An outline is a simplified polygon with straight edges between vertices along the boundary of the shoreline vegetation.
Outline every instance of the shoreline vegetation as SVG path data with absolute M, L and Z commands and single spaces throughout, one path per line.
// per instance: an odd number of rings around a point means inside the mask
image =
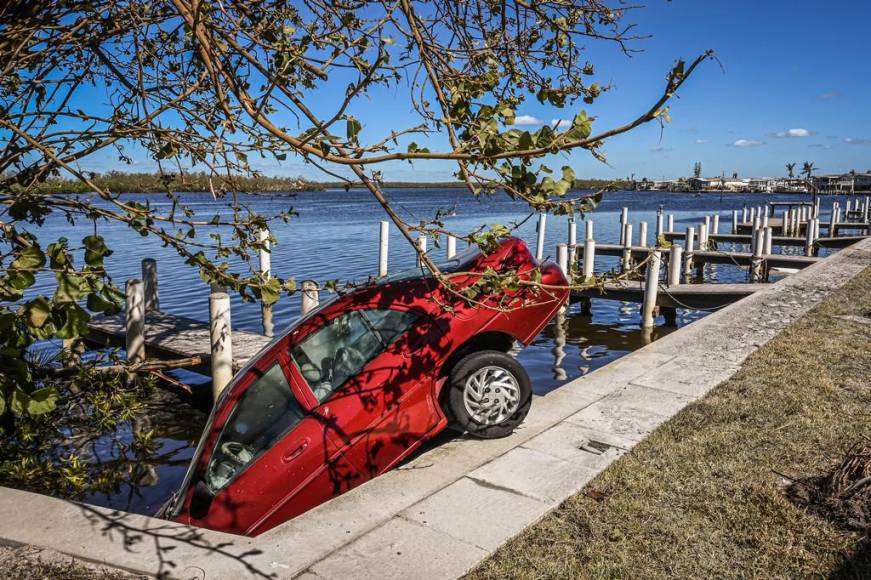
M 154 194 L 170 192 L 225 192 L 236 191 L 244 193 L 282 193 L 315 192 L 339 189 L 356 189 L 364 187 L 362 183 L 326 182 L 311 181 L 300 176 L 235 176 L 231 178 L 213 177 L 210 184 L 209 174 L 202 172 L 163 175 L 156 173 L 111 171 L 106 173 L 91 173 L 89 177 L 95 185 L 114 194 Z M 619 190 L 644 192 L 653 191 L 642 182 L 623 179 L 613 180 L 601 179 L 576 179 L 571 190 Z M 92 189 L 78 179 L 53 177 L 35 186 L 34 193 L 44 195 L 85 194 L 92 193 Z M 465 189 L 466 185 L 459 181 L 421 182 L 397 181 L 386 181 L 381 184 L 384 189 Z M 747 193 L 743 191 L 704 189 L 684 187 L 676 189 L 656 189 L 655 191 L 680 193 L 716 194 Z M 806 194 L 808 191 L 784 190 L 770 193 L 785 193 Z M 819 194 L 848 194 L 848 191 L 820 191 Z M 870 192 L 863 189 L 853 193 L 864 195 Z
M 92 173 L 89 178 L 97 186 L 114 194 L 141 193 L 164 193 L 168 190 L 175 192 L 192 192 L 229 191 L 283 193 L 320 191 L 345 188 L 346 184 L 342 182 L 314 182 L 301 177 L 257 176 L 235 176 L 230 179 L 213 179 L 210 186 L 208 173 L 200 172 L 162 175 L 155 173 L 131 173 L 113 171 L 102 174 Z M 78 179 L 64 178 L 51 178 L 36 186 L 35 192 L 39 194 L 82 194 L 91 193 L 92 189 Z M 387 189 L 466 188 L 465 183 L 458 181 L 422 182 L 389 181 L 381 185 Z M 573 189 L 629 189 L 633 185 L 627 180 L 580 179 L 575 181 Z M 364 187 L 360 182 L 349 186 L 353 188 Z

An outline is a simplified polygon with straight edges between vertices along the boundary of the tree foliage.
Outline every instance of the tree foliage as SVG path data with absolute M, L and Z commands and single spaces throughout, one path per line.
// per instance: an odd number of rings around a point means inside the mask
M 45 390 L 23 355 L 34 341 L 52 337 L 74 338 L 82 334 L 91 312 L 117 312 L 123 295 L 103 267 L 111 251 L 99 233 L 99 224 L 108 221 L 125 224 L 138 235 L 155 237 L 197 269 L 205 281 L 231 287 L 245 299 L 271 302 L 297 288 L 292 278 L 265 278 L 250 262 L 264 244 L 258 233 L 273 220 L 290 220 L 293 210 L 261 216 L 236 198 L 241 177 L 256 177 L 253 158 L 303 161 L 333 180 L 364 185 L 413 246 L 415 231 L 432 234 L 443 229 L 438 218 L 414 225 L 405 222 L 381 191 L 387 162 L 451 161 L 457 177 L 474 196 L 501 191 L 537 210 L 567 214 L 588 211 L 597 198 L 570 195 L 577 175 L 568 165 L 548 167 L 556 155 L 581 148 L 602 160 L 604 141 L 646 123 L 668 120 L 668 102 L 710 52 L 667 70 L 663 87 L 652 90 L 651 106 L 622 125 L 602 129 L 585 109 L 610 89 L 596 81 L 598 70 L 584 55 L 587 42 L 609 43 L 628 54 L 633 34 L 622 2 L 602 0 L 341 1 L 228 0 L 78 1 L 31 0 L 4 4 L 0 9 L 0 360 L 0 412 L 20 416 L 48 411 L 59 393 Z M 80 169 L 80 162 L 111 151 L 121 163 L 132 163 L 134 151 L 142 151 L 157 164 L 168 203 L 159 208 L 124 198 L 112 184 Z M 371 94 L 385 88 L 403 95 L 418 117 L 414 125 L 379 134 L 365 123 Z M 193 171 L 202 172 L 204 185 L 230 209 L 212 217 L 199 214 L 177 195 L 179 179 Z M 565 110 L 569 122 L 531 130 L 513 125 L 520 109 L 530 101 Z M 93 224 L 94 233 L 77 239 L 40 240 L 36 229 L 52 214 L 60 214 L 72 225 Z M 72 177 L 94 195 L 71 196 L 48 186 L 59 177 Z M 53 296 L 32 296 L 28 291 L 41 271 L 57 278 Z M 111 103 L 111 110 L 81 106 L 95 92 Z M 478 233 L 457 236 L 484 245 L 494 236 Z M 332 109 L 320 95 L 338 92 L 343 96 Z M 438 276 L 437 267 L 423 254 L 422 263 Z M 248 266 L 233 269 L 233 260 Z

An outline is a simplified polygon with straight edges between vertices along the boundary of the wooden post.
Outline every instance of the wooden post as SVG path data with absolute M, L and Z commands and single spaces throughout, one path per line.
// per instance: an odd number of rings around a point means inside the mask
M 664 233 L 663 228 L 664 217 L 662 213 L 658 213 L 656 219 L 656 226 L 654 244 L 656 246 L 658 246 L 662 237 Z
M 388 258 L 389 236 L 389 225 L 388 221 L 380 221 L 379 246 L 378 276 L 383 277 L 387 275 L 388 271 Z
M 732 215 L 732 234 L 738 234 L 738 210 L 733 210 Z
M 453 259 L 456 255 L 456 239 L 453 235 L 449 234 L 447 236 L 446 251 L 447 259 L 449 260 Z
M 815 218 L 814 223 L 814 240 L 816 240 L 820 238 L 820 220 L 819 218 Z M 818 254 L 818 252 L 815 247 L 814 255 Z
M 627 271 L 631 269 L 632 259 L 631 253 L 632 231 L 632 224 L 626 223 L 623 227 L 622 243 L 623 247 L 623 251 L 621 265 L 623 271 Z
M 742 218 L 741 220 L 742 224 L 747 222 L 748 220 L 748 209 L 745 205 L 742 209 Z
M 568 279 L 570 275 L 569 271 L 568 260 L 568 251 L 567 244 L 561 243 L 557 245 L 557 262 L 564 275 Z
M 669 214 L 667 218 L 667 224 L 668 232 L 670 232 L 674 231 L 674 216 L 673 214 Z
M 675 244 L 671 246 L 668 268 L 668 286 L 676 286 L 680 285 L 682 270 L 682 256 L 683 250 L 681 246 Z
M 587 219 L 585 225 L 585 240 L 593 240 L 594 225 L 592 219 Z
M 146 357 L 145 348 L 145 289 L 143 281 L 136 279 L 129 279 L 126 285 L 126 335 L 125 346 L 127 354 L 127 360 L 132 363 L 139 363 L 144 362 Z
M 828 234 L 829 237 L 836 237 L 836 224 L 838 220 L 838 206 L 837 202 L 834 202 L 832 208 L 830 219 L 830 222 Z
M 151 258 L 144 258 L 141 263 L 142 278 L 144 285 L 144 298 L 145 312 L 159 311 L 159 295 L 158 284 L 157 263 L 155 259 Z
M 595 253 L 595 242 L 591 237 L 585 240 L 584 248 L 583 267 L 583 275 L 585 281 L 589 280 L 594 276 Z
M 764 231 L 760 228 L 755 228 L 753 234 L 754 241 L 753 246 L 751 262 L 751 282 L 760 282 L 762 279 L 762 257 L 764 242 Z
M 709 227 L 708 223 L 702 223 L 699 227 L 699 250 L 703 251 L 707 250 L 709 245 Z
M 230 297 L 222 286 L 218 284 L 212 284 L 210 290 L 209 304 L 210 326 L 210 339 L 212 386 L 213 396 L 215 401 L 232 379 L 233 375 L 232 360 L 232 341 Z
M 789 236 L 789 210 L 785 209 L 782 216 L 782 224 L 781 235 L 785 236 Z
M 546 226 L 546 213 L 540 213 L 537 228 L 536 259 L 540 261 L 544 258 L 544 245 Z
M 301 315 L 304 316 L 319 306 L 319 287 L 317 282 L 312 280 L 307 280 L 302 282 L 301 291 Z
M 768 227 L 769 217 L 766 212 L 762 217 L 761 222 L 761 226 L 763 229 Z
M 756 208 L 754 207 L 750 209 L 750 213 L 749 220 L 751 222 L 753 222 L 756 216 Z
M 714 214 L 712 222 L 712 228 L 711 232 L 715 235 L 719 234 L 719 218 L 720 218 L 719 214 Z
M 642 221 L 639 225 L 639 246 L 647 247 L 647 227 L 648 225 L 646 221 Z
M 425 254 L 427 251 L 427 235 L 422 232 L 418 235 L 417 244 L 419 252 L 417 256 L 417 266 L 418 268 L 422 266 L 422 262 L 420 254 Z
M 568 221 L 568 260 L 569 274 L 570 274 L 576 271 L 577 248 L 577 225 L 573 216 Z
M 764 240 L 763 251 L 764 255 L 771 255 L 772 251 L 773 241 L 773 227 L 764 227 Z
M 685 242 L 684 259 L 685 265 L 684 272 L 688 277 L 691 273 L 692 269 L 692 256 L 694 248 L 695 231 L 693 227 L 689 227 L 686 229 Z
M 707 243 L 707 236 L 711 231 L 711 218 L 709 215 L 705 215 L 703 223 L 705 224 L 706 241 Z
M 263 246 L 259 251 L 259 264 L 261 273 L 265 279 L 271 278 L 271 245 L 269 239 L 269 230 L 266 228 L 261 228 L 258 237 Z M 261 302 L 261 316 L 264 335 L 271 338 L 274 330 L 272 306 Z
M 814 251 L 814 240 L 815 224 L 817 220 L 811 219 L 808 223 L 806 230 L 805 243 L 805 256 L 813 256 Z
M 656 305 L 657 294 L 659 282 L 659 277 L 661 258 L 660 250 L 654 250 L 651 254 L 649 262 L 646 270 L 645 287 L 642 308 L 642 328 L 652 328 L 655 324 L 654 310 Z
M 621 211 L 620 224 L 620 235 L 621 235 L 619 243 L 624 246 L 624 241 L 625 227 L 628 223 L 628 207 L 623 207 Z

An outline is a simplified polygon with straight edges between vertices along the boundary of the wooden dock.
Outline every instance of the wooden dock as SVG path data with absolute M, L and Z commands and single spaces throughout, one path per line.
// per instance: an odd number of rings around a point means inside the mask
M 689 308 L 703 310 L 720 308 L 768 287 L 768 283 L 746 284 L 727 284 L 704 283 L 700 284 L 682 284 L 670 287 L 661 284 L 656 296 L 656 306 L 670 308 Z M 645 281 L 625 281 L 616 283 L 606 283 L 603 289 L 595 288 L 572 291 L 573 302 L 584 298 L 600 298 L 630 302 L 643 303 Z
M 208 323 L 189 318 L 156 311 L 145 313 L 145 346 L 148 356 L 161 359 L 200 358 L 201 363 L 188 367 L 193 371 L 209 375 L 211 358 L 210 331 Z M 85 340 L 97 346 L 125 346 L 125 314 L 109 316 L 101 315 L 93 317 L 89 324 L 89 334 Z M 260 334 L 234 329 L 232 333 L 232 350 L 234 371 L 238 370 L 270 342 L 270 338 Z
M 695 250 L 688 255 L 695 264 L 704 263 L 731 264 L 743 266 L 751 265 L 753 257 L 751 253 L 743 252 L 731 252 L 712 250 L 701 251 Z M 770 267 L 779 267 L 800 269 L 811 265 L 825 258 L 776 254 L 763 254 L 761 259 Z M 625 250 L 624 246 L 613 244 L 601 244 L 596 246 L 596 255 L 623 256 Z M 645 246 L 632 246 L 630 252 L 633 260 L 641 260 L 648 256 L 653 248 Z M 579 255 L 583 256 L 583 246 L 578 246 Z

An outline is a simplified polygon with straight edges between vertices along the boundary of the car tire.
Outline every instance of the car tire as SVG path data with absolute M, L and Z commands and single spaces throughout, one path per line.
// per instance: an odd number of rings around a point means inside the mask
M 448 414 L 457 427 L 477 437 L 489 439 L 507 436 L 524 420 L 530 408 L 532 397 L 531 380 L 522 365 L 506 353 L 494 350 L 472 352 L 463 358 L 453 367 L 448 380 L 448 391 L 446 399 Z

